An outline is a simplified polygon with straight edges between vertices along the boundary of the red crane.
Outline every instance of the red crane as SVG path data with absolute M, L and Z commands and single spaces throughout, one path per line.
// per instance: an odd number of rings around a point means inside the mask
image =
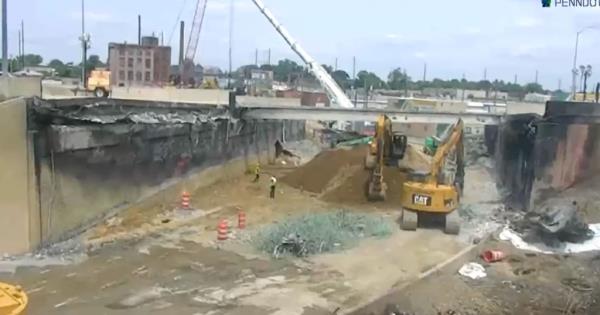
M 183 70 L 181 74 L 182 84 L 195 87 L 201 82 L 195 82 L 194 76 L 195 68 L 194 60 L 197 48 L 199 42 L 200 34 L 205 14 L 207 4 L 207 0 L 198 0 L 196 6 L 191 29 L 183 63 Z

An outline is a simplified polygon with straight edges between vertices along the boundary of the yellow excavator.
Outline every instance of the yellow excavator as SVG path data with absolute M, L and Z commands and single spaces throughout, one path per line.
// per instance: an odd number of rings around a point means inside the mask
M 402 216 L 401 225 L 402 230 L 416 230 L 420 215 L 426 214 L 441 215 L 445 216 L 445 233 L 450 234 L 458 234 L 460 229 L 460 218 L 457 210 L 464 183 L 464 167 L 463 122 L 460 118 L 448 131 L 439 144 L 431 161 L 431 167 L 428 173 L 420 173 L 416 172 L 409 174 L 409 180 L 403 183 L 401 195 Z
M 383 179 L 384 165 L 398 167 L 399 161 L 403 159 L 407 145 L 407 136 L 392 130 L 392 121 L 385 115 L 380 115 L 375 125 L 375 134 L 372 141 L 370 142 L 368 151 L 365 160 L 365 169 L 372 170 L 368 181 L 367 194 L 368 200 L 373 201 L 385 200 L 387 187 Z
M 0 282 L 0 315 L 25 315 L 26 309 L 28 302 L 28 298 L 26 294 L 23 289 L 19 286 L 15 286 L 8 284 Z

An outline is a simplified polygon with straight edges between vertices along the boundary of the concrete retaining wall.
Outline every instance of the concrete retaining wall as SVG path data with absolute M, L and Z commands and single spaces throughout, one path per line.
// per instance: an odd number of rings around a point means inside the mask
M 38 244 L 39 240 L 39 211 L 35 186 L 34 167 L 32 151 L 32 136 L 27 131 L 26 101 L 22 98 L 17 98 L 0 103 L 0 146 L 2 152 L 0 156 L 0 212 L 3 216 L 0 220 L 0 254 L 5 253 L 13 254 L 26 251 Z
M 288 141 L 305 138 L 304 123 L 295 121 L 231 122 L 225 119 L 214 123 L 207 123 L 200 125 L 173 125 L 168 136 L 156 132 L 157 126 L 136 126 L 137 130 L 128 136 L 111 137 L 111 141 L 118 138 L 118 143 L 111 142 L 106 146 L 96 146 L 102 139 L 86 142 L 94 148 L 55 152 L 42 149 L 38 160 L 40 167 L 40 188 L 43 238 L 47 242 L 56 241 L 76 233 L 81 227 L 114 209 L 125 207 L 141 199 L 173 184 L 180 179 L 187 178 L 188 189 L 210 184 L 222 178 L 241 173 L 263 153 L 274 157 L 274 142 L 285 135 Z M 104 138 L 111 135 L 94 132 L 92 137 Z M 51 134 L 51 130 L 47 129 L 41 133 Z M 53 147 L 47 143 L 39 146 Z

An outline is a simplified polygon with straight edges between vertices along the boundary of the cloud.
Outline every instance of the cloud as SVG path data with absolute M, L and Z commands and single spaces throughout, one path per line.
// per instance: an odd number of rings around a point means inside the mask
M 424 59 L 426 56 L 427 55 L 423 52 L 420 51 L 416 52 L 412 55 L 415 55 L 413 56 L 420 59 Z
M 509 51 L 509 55 L 516 58 L 530 60 L 535 59 L 540 57 L 541 53 L 547 49 L 547 45 L 535 44 L 523 44 L 521 45 L 515 45 L 513 49 Z
M 523 28 L 529 28 L 536 27 L 542 24 L 542 22 L 540 19 L 533 17 L 520 17 L 515 20 L 515 26 Z
M 469 27 L 464 30 L 464 34 L 471 35 L 477 35 L 482 33 L 482 30 L 480 28 L 476 27 Z
M 233 1 L 234 9 L 236 11 L 245 11 L 250 10 L 255 6 L 250 1 L 238 0 L 207 0 L 207 11 L 211 13 L 216 13 L 216 12 L 220 13 L 229 12 L 230 8 L 231 1 Z
M 86 21 L 95 22 L 102 22 L 104 23 L 109 22 L 113 22 L 114 20 L 113 16 L 109 13 L 105 12 L 87 11 L 85 13 L 85 17 Z M 81 20 L 81 12 L 77 11 L 74 11 L 70 13 L 70 17 L 73 19 L 77 20 Z
M 401 37 L 401 35 L 393 33 L 388 33 L 390 34 L 386 34 L 385 37 L 389 39 L 397 39 Z

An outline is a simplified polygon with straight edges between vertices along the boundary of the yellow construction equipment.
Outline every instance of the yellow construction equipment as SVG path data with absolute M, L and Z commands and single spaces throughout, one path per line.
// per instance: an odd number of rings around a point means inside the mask
M 463 157 L 464 153 L 463 140 L 463 121 L 459 119 L 448 131 L 446 136 L 441 141 L 432 159 L 429 173 L 416 173 L 409 174 L 409 180 L 403 184 L 401 199 L 402 212 L 401 229 L 406 230 L 416 230 L 419 219 L 419 214 L 445 215 L 445 232 L 449 234 L 458 234 L 460 227 L 460 220 L 457 209 L 463 186 L 464 174 L 464 168 Z
M 111 71 L 101 68 L 96 68 L 98 69 L 91 70 L 89 76 L 87 80 L 87 91 L 91 92 L 97 97 L 108 97 L 110 92 L 110 79 Z
M 15 286 L 0 282 L 0 315 L 24 315 L 27 306 L 28 300 L 27 296 L 20 286 Z
M 386 192 L 387 187 L 383 179 L 384 165 L 398 167 L 399 160 L 403 159 L 407 145 L 407 136 L 393 131 L 391 120 L 385 115 L 380 115 L 375 126 L 375 135 L 369 145 L 369 149 L 365 159 L 365 168 L 372 170 L 369 178 L 367 190 L 367 196 L 370 201 L 385 200 Z

